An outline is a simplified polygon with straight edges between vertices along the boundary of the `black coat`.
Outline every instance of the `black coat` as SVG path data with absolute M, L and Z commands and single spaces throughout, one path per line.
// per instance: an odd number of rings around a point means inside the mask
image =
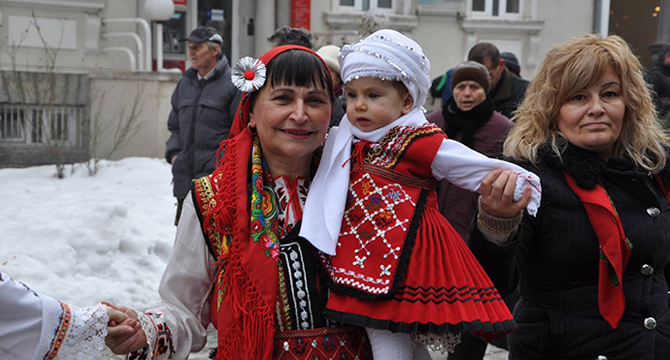
M 217 64 L 211 77 L 201 84 L 198 79 L 196 69 L 190 68 L 184 72 L 173 93 L 171 101 L 172 109 L 168 119 L 168 129 L 172 133 L 166 144 L 166 160 L 170 163 L 174 154 L 179 155 L 172 166 L 173 182 L 173 193 L 176 198 L 183 199 L 190 189 L 191 180 L 210 174 L 216 167 L 216 153 L 222 140 L 227 139 L 240 98 L 237 89 L 231 82 L 231 70 L 224 56 Z
M 670 315 L 666 274 L 670 260 L 670 205 L 658 184 L 646 172 L 635 169 L 630 162 L 614 159 L 604 162 L 592 154 L 571 146 L 564 154 L 564 165 L 556 158 L 546 155 L 539 166 L 520 164 L 540 176 L 542 185 L 542 202 L 536 218 L 525 213 L 519 229 L 502 247 L 487 241 L 475 226 L 471 227 L 469 241 L 472 250 L 502 294 L 512 290 L 518 282 L 522 299 L 513 310 L 519 329 L 510 335 L 510 359 L 597 359 L 601 354 L 609 360 L 670 359 Z M 616 330 L 612 329 L 599 313 L 598 298 L 599 244 L 582 202 L 569 188 L 563 173 L 564 168 L 581 187 L 588 188 L 601 181 L 619 213 L 625 233 L 634 246 L 623 279 L 623 287 L 626 304 L 625 312 Z M 661 174 L 665 181 L 666 188 L 670 189 L 670 172 L 667 167 Z M 656 322 L 655 328 L 647 329 L 644 325 L 646 318 L 648 325 L 652 317 Z
M 508 69 L 504 68 L 500 79 L 494 88 L 490 90 L 489 95 L 494 105 L 494 109 L 508 118 L 513 120 L 514 113 L 524 100 L 526 90 L 529 83 L 528 81 L 512 75 Z

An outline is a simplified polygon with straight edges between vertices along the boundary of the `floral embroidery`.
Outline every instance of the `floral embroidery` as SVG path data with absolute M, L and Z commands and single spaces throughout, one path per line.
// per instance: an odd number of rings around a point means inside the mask
M 168 353 L 168 359 L 172 358 L 175 352 L 173 344 L 173 340 L 171 331 L 167 323 L 162 321 L 162 313 L 155 313 L 147 312 L 146 315 L 152 318 L 153 323 L 154 322 L 156 330 L 156 344 L 154 352 L 154 358 Z

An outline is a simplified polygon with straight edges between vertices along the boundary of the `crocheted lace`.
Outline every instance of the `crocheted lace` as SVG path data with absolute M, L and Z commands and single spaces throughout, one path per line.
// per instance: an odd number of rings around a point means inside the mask
M 72 313 L 71 323 L 61 347 L 58 353 L 58 358 L 74 360 L 91 360 L 105 348 L 104 340 L 107 335 L 107 326 L 109 319 L 106 307 L 100 303 L 93 307 L 81 308 L 70 306 Z

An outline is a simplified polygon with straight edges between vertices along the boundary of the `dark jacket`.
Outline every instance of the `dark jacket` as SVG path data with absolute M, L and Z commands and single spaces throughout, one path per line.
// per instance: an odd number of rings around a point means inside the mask
M 437 191 L 438 193 L 438 205 L 440 212 L 449 222 L 455 229 L 463 239 L 467 238 L 469 228 L 477 206 L 478 193 L 469 191 L 458 187 L 447 181 L 440 181 Z M 512 124 L 510 120 L 494 110 L 489 121 L 484 124 L 475 131 L 473 142 L 473 149 L 487 156 L 495 158 L 500 156 L 503 142 Z M 437 110 L 427 115 L 428 121 L 434 123 L 444 130 L 447 128 L 443 117 L 442 110 Z M 453 140 L 461 141 L 461 132 Z
M 227 139 L 238 103 L 235 99 L 238 91 L 231 81 L 230 66 L 224 56 L 216 65 L 213 75 L 200 86 L 196 69 L 190 68 L 184 72 L 173 93 L 171 102 L 172 110 L 168 119 L 168 129 L 172 133 L 166 144 L 165 158 L 169 163 L 174 155 L 178 155 L 172 167 L 174 196 L 182 200 L 189 191 L 191 180 L 210 174 L 216 168 L 216 153 L 221 141 Z
M 519 230 L 502 245 L 496 245 L 486 240 L 476 226 L 472 226 L 469 240 L 471 249 L 502 294 L 513 289 L 519 277 L 519 291 L 522 298 L 513 311 L 520 329 L 509 335 L 510 359 L 597 359 L 601 355 L 610 360 L 670 359 L 670 316 L 666 274 L 670 257 L 670 206 L 659 185 L 644 171 L 636 169 L 631 162 L 615 159 L 606 162 L 589 152 L 570 146 L 563 155 L 564 165 L 555 157 L 544 155 L 541 165 L 520 164 L 541 177 L 542 201 L 536 219 L 525 213 Z M 599 243 L 582 202 L 570 189 L 563 174 L 563 168 L 573 177 L 579 186 L 587 188 L 601 182 L 606 189 L 621 219 L 625 234 L 633 245 L 629 262 L 622 277 L 626 308 L 617 329 L 613 330 L 600 314 L 598 300 Z M 662 173 L 666 188 L 670 188 L 670 172 L 667 166 Z M 652 317 L 657 325 L 650 326 Z
M 504 68 L 500 79 L 497 85 L 489 91 L 489 96 L 493 102 L 495 110 L 510 119 L 512 119 L 515 111 L 523 101 L 528 83 L 528 81 L 514 76 L 510 73 L 508 69 Z

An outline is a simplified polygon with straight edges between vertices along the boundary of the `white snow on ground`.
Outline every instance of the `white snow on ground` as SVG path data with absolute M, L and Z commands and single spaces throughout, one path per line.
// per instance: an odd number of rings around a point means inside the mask
M 163 160 L 146 158 L 129 158 L 119 161 L 104 161 L 99 164 L 100 169 L 97 175 L 91 177 L 83 166 L 76 167 L 72 174 L 68 166 L 65 179 L 55 178 L 55 166 L 43 166 L 20 169 L 0 169 L 0 269 L 36 290 L 81 307 L 93 305 L 101 300 L 141 308 L 158 301 L 157 286 L 171 253 L 175 230 L 173 223 L 175 203 L 172 193 L 170 165 Z

